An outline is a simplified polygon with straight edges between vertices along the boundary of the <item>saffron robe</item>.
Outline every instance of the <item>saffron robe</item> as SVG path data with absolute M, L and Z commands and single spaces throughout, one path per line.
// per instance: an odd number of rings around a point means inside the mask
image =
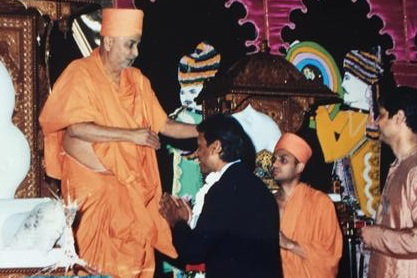
M 159 213 L 159 202 L 162 192 L 155 150 L 141 146 L 128 142 L 99 142 L 93 143 L 94 152 L 111 175 L 95 172 L 78 162 L 63 151 L 62 144 L 63 129 L 75 123 L 90 122 L 104 126 L 127 128 L 149 128 L 158 133 L 168 118 L 160 105 L 152 89 L 149 81 L 138 69 L 131 67 L 123 70 L 119 87 L 112 83 L 106 74 L 97 49 L 95 49 L 91 56 L 74 61 L 67 67 L 55 84 L 52 92 L 46 102 L 40 116 L 40 122 L 44 135 L 46 172 L 50 176 L 61 180 L 61 186 L 64 200 L 78 202 L 80 221 L 75 234 L 80 257 L 102 272 L 117 277 L 153 277 L 155 265 L 153 247 L 172 257 L 178 256 L 172 244 L 169 226 Z
M 281 230 L 285 236 L 299 244 L 306 254 L 306 259 L 290 251 L 281 248 L 281 253 L 284 277 L 289 278 L 324 278 L 336 277 L 338 270 L 338 265 L 342 254 L 343 240 L 334 205 L 328 196 L 320 191 L 314 189 L 301 182 L 294 190 L 293 194 L 287 202 L 281 216 Z
M 372 252 L 370 258 L 368 276 L 370 278 L 411 278 L 417 276 L 417 185 L 417 150 L 401 161 L 397 160 L 391 165 L 383 191 L 379 208 L 376 217 L 376 226 L 370 227 L 372 232 L 371 240 L 367 245 L 371 248 Z

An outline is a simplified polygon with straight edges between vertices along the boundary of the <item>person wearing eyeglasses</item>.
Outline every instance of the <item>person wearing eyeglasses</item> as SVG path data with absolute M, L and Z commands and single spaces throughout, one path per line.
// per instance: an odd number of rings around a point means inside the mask
M 293 133 L 284 133 L 280 138 L 275 146 L 272 169 L 273 178 L 279 188 L 274 194 L 279 208 L 280 220 L 280 247 L 284 277 L 290 278 L 307 277 L 336 277 L 339 263 L 342 253 L 343 240 L 334 205 L 328 196 L 324 193 L 311 187 L 307 184 L 300 181 L 300 176 L 312 154 L 311 148 L 303 138 Z

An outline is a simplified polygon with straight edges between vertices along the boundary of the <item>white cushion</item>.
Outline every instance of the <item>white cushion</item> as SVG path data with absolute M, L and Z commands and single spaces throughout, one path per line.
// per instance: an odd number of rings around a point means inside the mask
M 64 266 L 66 261 L 65 249 L 61 248 L 53 248 L 54 245 L 61 236 L 66 225 L 66 221 L 63 204 L 56 200 L 48 198 L 34 198 L 30 199 L 0 199 L 0 268 L 24 268 L 33 267 Z
M 15 233 L 16 233 L 24 219 L 33 208 L 37 205 L 41 203 L 46 202 L 50 200 L 50 198 L 28 198 L 26 199 L 0 199 L 0 249 L 4 247 L 7 244 L 9 244 Z
M 66 225 L 65 213 L 63 204 L 59 200 L 50 199 L 49 201 L 38 204 L 27 214 L 8 246 L 14 249 L 29 249 L 40 250 L 46 252 L 52 249 L 62 234 Z
M 38 250 L 15 250 L 8 248 L 0 249 L 0 268 L 42 268 L 52 266 L 65 267 L 66 265 L 61 263 L 65 261 L 65 254 L 63 249 L 59 248 L 54 248 L 46 253 L 42 251 Z

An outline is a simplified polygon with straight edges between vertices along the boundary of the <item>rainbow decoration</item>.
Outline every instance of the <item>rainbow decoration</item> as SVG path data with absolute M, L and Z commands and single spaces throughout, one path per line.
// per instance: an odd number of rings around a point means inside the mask
M 312 66 L 319 70 L 323 82 L 328 88 L 342 97 L 343 91 L 341 86 L 342 80 L 340 72 L 333 58 L 328 51 L 318 44 L 311 41 L 306 41 L 302 42 L 297 42 L 292 44 L 287 52 L 286 59 L 292 63 L 302 73 L 304 68 Z M 329 105 L 327 109 L 332 120 L 339 110 L 339 105 Z M 310 120 L 310 127 L 315 127 L 315 123 Z

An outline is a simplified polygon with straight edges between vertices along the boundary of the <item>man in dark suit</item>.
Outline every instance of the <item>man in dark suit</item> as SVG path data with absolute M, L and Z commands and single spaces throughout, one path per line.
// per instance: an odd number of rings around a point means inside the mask
M 206 278 L 255 277 L 282 277 L 281 261 L 279 251 L 279 219 L 277 206 L 272 195 L 268 190 L 263 182 L 253 174 L 255 155 L 253 143 L 237 120 L 231 116 L 215 115 L 208 118 L 198 125 L 198 144 L 197 155 L 199 159 L 202 173 L 208 175 L 192 211 L 186 202 L 182 199 L 177 199 L 168 194 L 164 195 L 161 201 L 160 213 L 166 218 L 172 229 L 174 245 L 179 255 L 180 261 L 189 264 L 205 264 Z

